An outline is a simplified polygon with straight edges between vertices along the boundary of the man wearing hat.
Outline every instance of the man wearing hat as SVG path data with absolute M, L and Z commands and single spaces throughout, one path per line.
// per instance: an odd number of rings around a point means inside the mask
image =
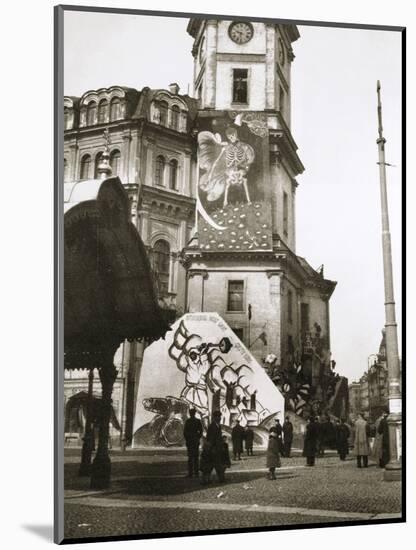
M 212 465 L 216 472 L 219 481 L 221 482 L 225 481 L 224 473 L 225 469 L 223 451 L 224 445 L 221 428 L 221 412 L 218 410 L 213 412 L 212 417 L 212 421 L 207 429 L 206 440 L 209 447 L 212 460 Z
M 189 417 L 186 421 L 184 427 L 184 436 L 186 444 L 188 456 L 188 477 L 192 477 L 194 475 L 197 477 L 199 473 L 199 445 L 203 430 L 201 421 L 196 416 L 196 410 L 192 408 L 189 411 Z

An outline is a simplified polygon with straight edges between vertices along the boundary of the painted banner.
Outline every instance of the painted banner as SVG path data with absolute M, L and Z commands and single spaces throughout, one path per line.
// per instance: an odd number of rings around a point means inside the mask
M 190 408 L 195 409 L 206 430 L 214 410 L 220 410 L 222 414 L 221 422 L 225 433 L 230 433 L 237 418 L 243 427 L 250 426 L 254 430 L 256 444 L 265 445 L 268 438 L 268 431 L 277 415 L 282 419 L 284 411 L 284 398 L 265 371 L 222 318 L 216 313 L 190 313 L 183 316 L 176 322 L 163 340 L 158 340 L 146 348 L 143 358 L 135 416 L 133 446 L 160 446 L 183 445 L 183 427 Z
M 226 116 L 211 118 L 200 118 L 200 130 L 198 134 L 198 172 L 197 201 L 199 245 L 205 251 L 224 251 L 231 252 L 272 250 L 271 202 L 268 164 L 269 160 L 269 146 L 267 122 L 264 114 L 247 112 L 241 113 L 229 112 Z

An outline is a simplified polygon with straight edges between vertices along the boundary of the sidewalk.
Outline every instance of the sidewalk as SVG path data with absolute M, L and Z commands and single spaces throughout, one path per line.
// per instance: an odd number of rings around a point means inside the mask
M 67 457 L 65 469 L 65 503 L 67 536 L 106 536 L 111 528 L 105 522 L 112 518 L 112 525 L 126 534 L 141 534 L 187 530 L 194 524 L 199 529 L 218 529 L 257 526 L 379 520 L 401 518 L 401 482 L 383 482 L 383 471 L 373 465 L 366 469 L 357 469 L 353 457 L 343 463 L 333 454 L 318 459 L 315 468 L 305 468 L 305 458 L 282 459 L 282 466 L 277 472 L 277 481 L 266 480 L 265 455 L 246 457 L 241 461 L 234 462 L 226 474 L 227 483 L 219 485 L 213 475 L 213 483 L 202 487 L 199 480 L 186 478 L 186 456 L 182 453 L 159 453 L 154 450 L 151 454 L 137 453 L 112 456 L 113 467 L 112 486 L 108 491 L 89 491 L 89 478 L 77 478 L 77 463 L 73 462 L 73 456 Z M 125 515 L 131 518 L 126 524 Z

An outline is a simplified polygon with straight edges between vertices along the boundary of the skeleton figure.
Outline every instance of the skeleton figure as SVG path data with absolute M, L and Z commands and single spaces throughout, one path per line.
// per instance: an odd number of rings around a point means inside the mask
M 198 137 L 199 151 L 199 162 L 200 168 L 206 172 L 201 176 L 199 186 L 207 195 L 207 201 L 214 201 L 220 198 L 224 193 L 224 198 L 223 207 L 227 206 L 229 190 L 231 186 L 243 187 L 248 205 L 251 202 L 248 187 L 247 175 L 251 165 L 254 162 L 255 156 L 254 150 L 249 144 L 239 141 L 237 129 L 232 126 L 226 129 L 227 142 L 222 142 L 220 135 L 205 131 L 199 133 Z

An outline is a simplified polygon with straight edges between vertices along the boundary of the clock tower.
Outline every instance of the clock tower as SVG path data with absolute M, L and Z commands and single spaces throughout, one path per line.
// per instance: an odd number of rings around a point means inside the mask
M 198 112 L 195 124 L 198 160 L 195 193 L 197 201 L 195 236 L 184 250 L 183 258 L 187 271 L 187 313 L 216 312 L 223 318 L 259 362 L 268 365 L 268 373 L 285 394 L 286 406 L 299 414 L 309 399 L 326 399 L 315 375 L 329 367 L 330 348 L 329 331 L 329 299 L 337 283 L 324 279 L 323 270 L 316 272 L 304 258 L 296 256 L 295 215 L 296 177 L 304 171 L 291 130 L 291 69 L 294 58 L 292 45 L 300 36 L 296 25 L 242 20 L 190 19 L 187 30 L 194 40 L 192 52 L 194 60 L 194 96 L 198 101 Z M 300 391 L 296 383 L 285 378 L 293 371 L 304 373 L 294 378 L 306 385 Z
M 236 20 L 213 20 L 191 19 L 188 25 L 188 32 L 194 39 L 192 52 L 194 59 L 194 97 L 199 99 L 200 115 L 215 117 L 218 111 L 236 113 L 262 113 L 268 132 L 270 170 L 267 175 L 270 179 L 269 187 L 272 210 L 273 232 L 279 235 L 294 252 L 295 246 L 295 192 L 297 187 L 296 176 L 303 172 L 303 166 L 297 154 L 297 146 L 291 134 L 291 102 L 290 98 L 291 66 L 294 59 L 292 43 L 300 37 L 296 24 L 285 25 L 273 23 L 255 22 Z

